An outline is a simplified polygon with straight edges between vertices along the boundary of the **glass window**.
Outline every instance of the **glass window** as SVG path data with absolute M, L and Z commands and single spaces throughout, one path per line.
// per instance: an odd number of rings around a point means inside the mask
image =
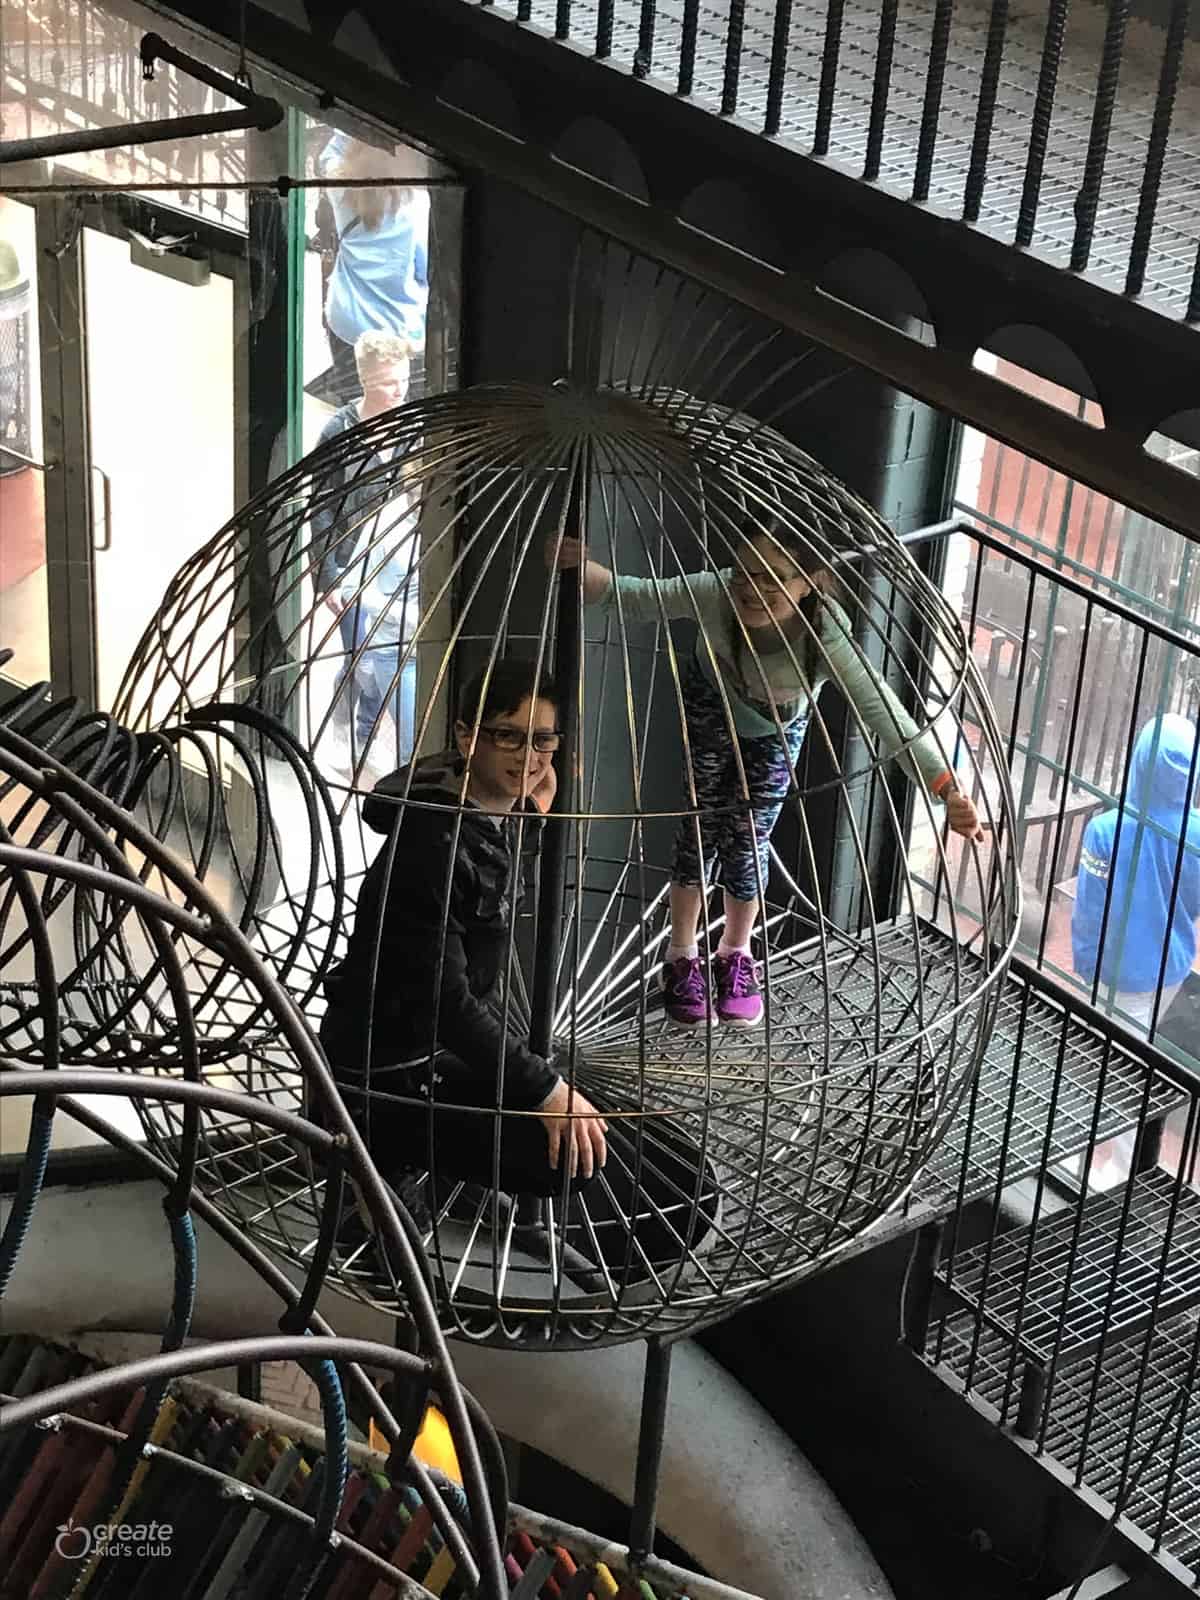
M 52 662 L 68 663 L 55 687 L 109 708 L 120 701 L 127 662 L 160 607 L 183 641 L 160 673 L 147 673 L 125 702 L 132 721 L 178 721 L 182 680 L 194 698 L 252 693 L 311 747 L 342 803 L 345 858 L 352 880 L 377 840 L 363 837 L 347 780 L 353 767 L 359 784 L 411 757 L 416 723 L 439 749 L 449 731 L 442 702 L 424 716 L 451 625 L 428 626 L 417 648 L 404 653 L 424 596 L 448 592 L 449 540 L 437 540 L 400 489 L 352 529 L 353 557 L 322 594 L 314 586 L 312 561 L 259 559 L 273 530 L 255 528 L 185 617 L 167 585 L 241 507 L 333 431 L 458 382 L 462 191 L 449 167 L 339 107 L 337 124 L 307 115 L 317 101 L 250 62 L 253 86 L 286 106 L 280 128 L 165 141 L 5 168 L 11 191 L 0 199 L 0 643 L 16 647 L 16 659 L 0 675 L 25 682 L 50 676 Z M 163 19 L 132 4 L 66 0 L 4 23 L 0 103 L 6 139 L 229 108 L 225 99 L 172 67 L 143 82 L 137 45 Z M 46 409 L 46 441 L 63 438 L 73 490 L 43 498 L 43 396 L 72 386 L 72 411 Z M 221 752 L 220 771 L 236 828 L 254 822 L 245 774 Z M 269 685 L 233 683 L 246 635 L 268 639 Z M 236 52 L 171 28 L 173 42 L 230 74 L 239 66 Z M 395 559 L 359 582 L 365 537 L 393 545 Z M 277 820 L 296 802 L 281 762 L 268 775 Z M 237 902 L 237 873 L 216 853 L 208 883 Z M 55 312 L 54 337 L 39 348 L 38 289 Z M 292 692 L 309 653 L 320 656 L 304 694 Z M 301 530 L 312 514 L 304 503 L 285 510 Z M 320 615 L 322 643 L 299 620 Z M 380 609 L 399 625 L 378 627 Z

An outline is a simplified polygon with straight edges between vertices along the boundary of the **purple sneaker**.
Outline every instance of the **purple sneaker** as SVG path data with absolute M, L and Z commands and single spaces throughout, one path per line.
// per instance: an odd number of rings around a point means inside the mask
M 719 1021 L 734 1026 L 748 1028 L 757 1026 L 762 1020 L 763 1006 L 756 963 L 748 954 L 735 953 L 728 956 L 715 955 L 713 964 L 717 995 L 716 1007 Z
M 674 1024 L 692 1027 L 704 1024 L 711 1016 L 707 981 L 702 962 L 697 958 L 683 958 L 670 962 L 663 962 L 661 978 L 667 1016 Z

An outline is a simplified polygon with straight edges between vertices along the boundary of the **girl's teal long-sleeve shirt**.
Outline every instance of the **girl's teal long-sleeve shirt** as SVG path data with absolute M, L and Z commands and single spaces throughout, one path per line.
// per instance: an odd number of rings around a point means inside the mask
M 629 622 L 660 622 L 686 618 L 699 624 L 695 658 L 711 683 L 726 690 L 737 735 L 757 739 L 778 732 L 771 705 L 783 724 L 811 713 L 824 685 L 833 680 L 867 729 L 875 734 L 889 755 L 900 760 L 909 775 L 935 794 L 951 775 L 946 756 L 930 733 L 922 734 L 888 685 L 881 679 L 853 638 L 850 621 L 842 607 L 828 596 L 816 593 L 815 640 L 801 622 L 787 649 L 777 629 L 762 630 L 764 646 L 750 651 L 728 592 L 733 572 L 698 572 L 660 579 L 611 574 L 608 589 L 597 603 L 616 610 Z

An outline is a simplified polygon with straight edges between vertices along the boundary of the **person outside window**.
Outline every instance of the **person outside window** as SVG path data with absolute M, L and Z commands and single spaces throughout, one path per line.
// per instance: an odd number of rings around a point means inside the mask
M 420 610 L 416 553 L 419 510 L 416 493 L 404 488 L 398 467 L 379 451 L 346 468 L 319 476 L 320 492 L 311 512 L 314 593 L 336 616 L 345 658 L 334 693 L 333 729 L 338 745 L 334 768 L 372 781 L 410 757 L 415 739 L 416 657 L 402 665 L 405 647 L 415 632 Z M 321 430 L 318 448 L 366 420 L 405 403 L 409 389 L 408 343 L 389 334 L 361 334 L 354 351 L 364 393 L 334 413 Z M 384 713 L 391 713 L 395 730 L 394 746 L 387 741 Z
M 1144 1029 L 1163 1017 L 1195 963 L 1197 952 L 1196 924 L 1200 914 L 1200 816 L 1192 805 L 1198 767 L 1196 725 L 1181 715 L 1166 714 L 1146 722 L 1136 740 L 1123 803 L 1091 819 L 1083 835 L 1072 922 L 1073 961 L 1076 974 L 1093 988 L 1101 1004 L 1113 1003 L 1125 1019 Z

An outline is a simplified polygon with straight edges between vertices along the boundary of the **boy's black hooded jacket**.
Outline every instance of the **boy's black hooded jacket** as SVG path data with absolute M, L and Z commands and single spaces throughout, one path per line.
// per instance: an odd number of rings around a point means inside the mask
M 525 1110 L 541 1105 L 558 1078 L 550 1064 L 502 1028 L 499 988 L 509 948 L 510 920 L 521 892 L 521 876 L 514 859 L 519 818 L 499 818 L 467 804 L 459 818 L 463 764 L 458 754 L 450 753 L 417 762 L 405 804 L 388 797 L 405 797 L 409 768 L 383 779 L 363 805 L 364 822 L 386 839 L 364 876 L 346 956 L 325 981 L 329 1005 L 320 1033 L 336 1077 L 361 1079 L 367 1056 L 371 974 L 375 974 L 369 1065 L 374 1069 L 428 1058 L 435 1047 L 455 1054 L 486 1086 L 504 1057 L 504 1105 Z M 541 828 L 526 812 L 522 844 L 533 848 Z M 439 950 L 443 952 L 438 998 Z

